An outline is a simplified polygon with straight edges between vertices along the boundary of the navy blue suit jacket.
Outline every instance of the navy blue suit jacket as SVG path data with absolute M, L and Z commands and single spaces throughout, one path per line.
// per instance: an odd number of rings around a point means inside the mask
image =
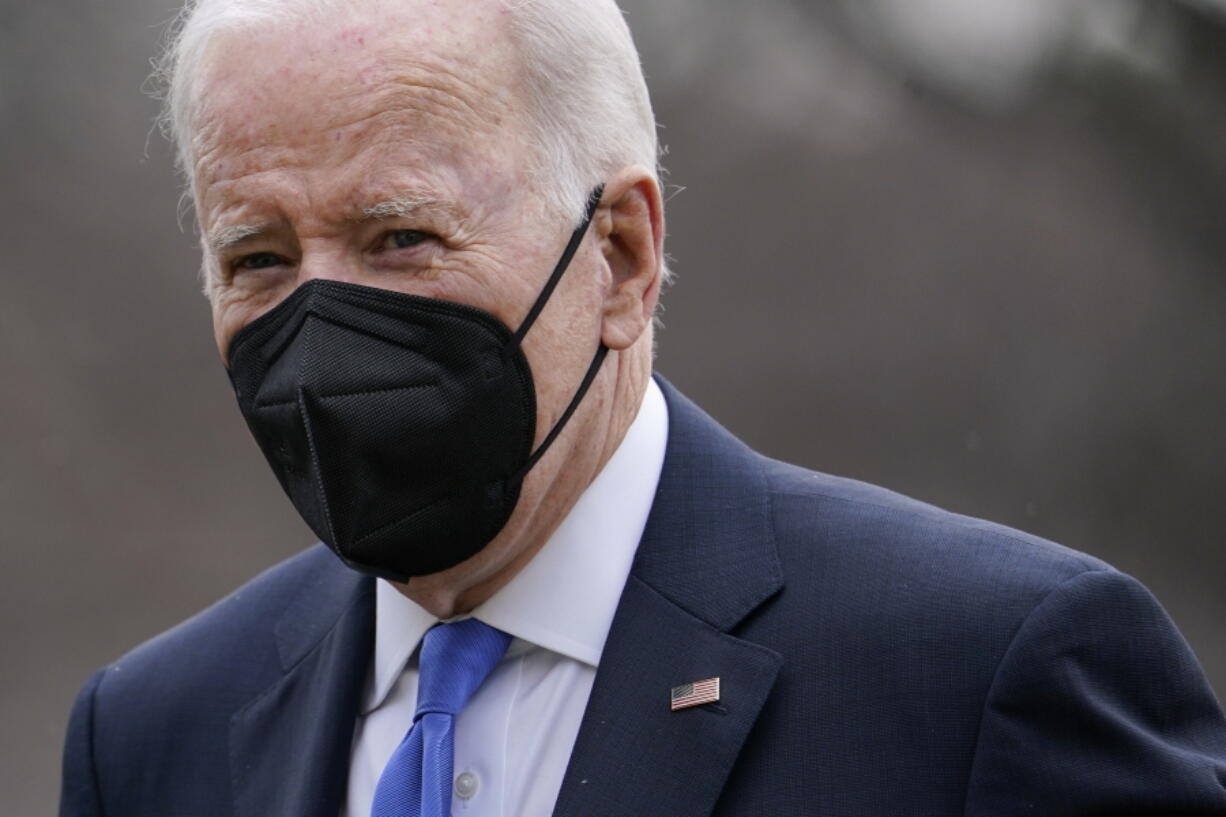
M 1002 527 L 945 512 L 874 487 L 771 461 L 751 451 L 664 383 L 671 424 L 664 468 L 649 521 L 616 615 L 554 814 L 569 817 L 704 817 L 708 815 L 1044 815 L 1226 815 L 1226 723 L 1193 655 L 1155 600 L 1139 583 L 1093 558 Z M 372 651 L 373 586 L 319 546 L 269 571 L 220 603 L 94 675 L 77 699 L 67 737 L 61 814 L 66 817 L 336 817 L 342 804 L 359 695 Z M 723 681 L 719 703 L 671 713 L 667 698 L 671 686 L 715 676 Z

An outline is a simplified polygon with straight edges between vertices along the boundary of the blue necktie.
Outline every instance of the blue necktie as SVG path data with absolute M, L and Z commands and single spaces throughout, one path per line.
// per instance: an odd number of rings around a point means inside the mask
M 370 817 L 450 817 L 454 750 L 454 718 L 504 655 L 512 636 L 474 619 L 467 619 L 456 623 L 436 625 L 425 634 L 421 650 L 417 709 L 412 726 L 391 757 L 376 786 Z

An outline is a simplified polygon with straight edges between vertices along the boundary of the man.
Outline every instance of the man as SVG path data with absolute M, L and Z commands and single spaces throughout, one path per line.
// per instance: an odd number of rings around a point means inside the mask
M 62 815 L 537 815 L 1226 814 L 1226 723 L 1191 653 L 1150 595 L 1134 581 L 1086 555 L 865 486 L 769 461 L 747 449 L 652 372 L 652 318 L 663 278 L 663 217 L 652 115 L 633 46 L 615 4 L 598 0 L 199 0 L 183 24 L 170 54 L 169 118 L 199 216 L 216 338 L 246 420 L 291 500 L 326 544 L 273 569 L 224 601 L 97 673 L 77 699 L 66 744 Z

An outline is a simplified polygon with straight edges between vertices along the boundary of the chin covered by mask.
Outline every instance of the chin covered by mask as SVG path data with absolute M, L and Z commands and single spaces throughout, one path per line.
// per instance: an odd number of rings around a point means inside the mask
M 565 412 L 535 451 L 536 400 L 532 372 L 520 345 L 571 262 L 593 218 L 602 190 L 598 188 L 556 267 L 519 329 L 514 332 L 488 312 L 465 305 L 318 278 L 304 283 L 283 302 L 238 332 L 228 347 L 229 374 L 244 418 L 284 490 L 309 527 L 346 563 L 359 571 L 396 581 L 449 569 L 475 555 L 503 529 L 517 502 L 524 477 L 561 431 L 594 379 L 608 351 L 601 343 Z

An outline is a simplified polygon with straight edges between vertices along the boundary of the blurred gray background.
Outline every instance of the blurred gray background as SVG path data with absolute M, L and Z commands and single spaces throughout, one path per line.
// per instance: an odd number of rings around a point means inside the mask
M 642 50 L 668 150 L 670 251 L 680 280 L 666 298 L 659 370 L 761 451 L 815 468 L 869 480 L 961 512 L 991 518 L 1091 552 L 1138 576 L 1154 590 L 1193 644 L 1217 690 L 1226 690 L 1226 553 L 1226 365 L 1226 3 L 1135 0 L 635 0 L 625 4 Z M 311 541 L 247 434 L 212 346 L 190 215 L 182 216 L 167 147 L 150 126 L 157 105 L 141 92 L 172 0 L 0 0 L 0 548 L 7 566 L 0 581 L 0 787 L 5 815 L 50 814 L 56 799 L 60 743 L 72 695 L 94 668 L 185 617 Z

